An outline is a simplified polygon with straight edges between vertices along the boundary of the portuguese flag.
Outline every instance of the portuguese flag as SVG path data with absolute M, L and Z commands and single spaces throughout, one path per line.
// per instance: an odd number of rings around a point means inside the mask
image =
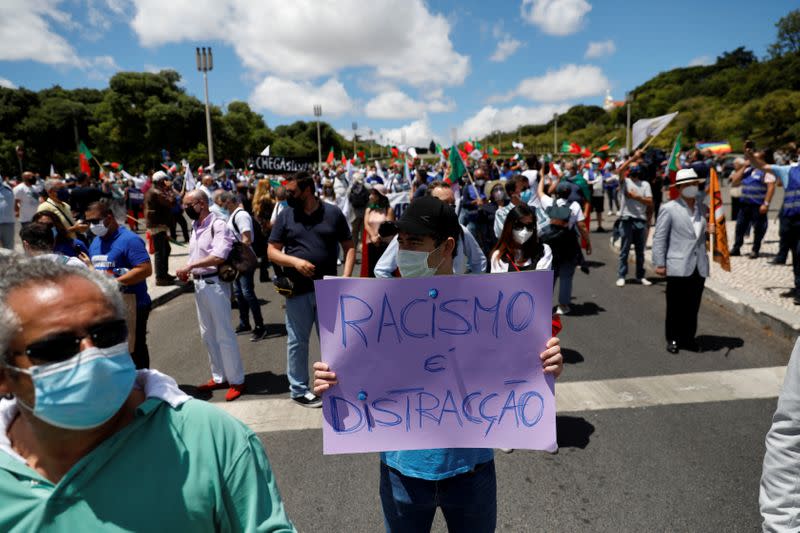
M 80 171 L 87 174 L 91 174 L 91 168 L 89 162 L 93 157 L 92 154 L 86 146 L 83 141 L 79 141 L 79 153 Z
M 668 175 L 670 187 L 669 190 L 670 199 L 674 200 L 678 198 L 679 194 L 677 190 L 674 186 L 677 172 L 679 169 L 679 155 L 681 151 L 682 135 L 680 131 L 676 138 L 667 166 Z
M 449 179 L 454 182 L 466 173 L 466 167 L 457 147 L 454 145 L 449 151 L 449 158 L 448 158 L 451 169 Z
M 331 165 L 335 159 L 334 152 L 333 148 L 332 147 L 326 159 L 326 163 L 329 165 Z

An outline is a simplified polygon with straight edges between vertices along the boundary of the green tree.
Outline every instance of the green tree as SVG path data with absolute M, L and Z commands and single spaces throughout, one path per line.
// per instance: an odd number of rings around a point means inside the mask
M 769 53 L 773 58 L 790 53 L 795 53 L 800 52 L 800 9 L 795 9 L 779 20 L 775 25 L 777 29 L 777 40 L 769 48 Z

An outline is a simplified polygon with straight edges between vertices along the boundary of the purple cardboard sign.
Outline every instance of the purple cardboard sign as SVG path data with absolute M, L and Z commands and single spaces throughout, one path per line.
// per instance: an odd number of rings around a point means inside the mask
M 335 278 L 315 282 L 320 331 L 322 358 L 337 374 L 339 383 L 323 395 L 323 448 L 325 454 L 440 448 L 504 448 L 556 450 L 554 383 L 551 376 L 544 376 L 539 357 L 551 335 L 551 309 L 553 274 L 550 270 L 518 273 L 379 280 L 373 279 Z

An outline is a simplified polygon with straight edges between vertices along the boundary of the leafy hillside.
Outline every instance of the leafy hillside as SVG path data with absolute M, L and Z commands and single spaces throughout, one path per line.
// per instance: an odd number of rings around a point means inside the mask
M 800 141 L 800 52 L 795 51 L 764 61 L 757 60 L 753 53 L 742 47 L 718 57 L 714 65 L 680 68 L 662 73 L 633 90 L 632 121 L 678 111 L 679 115 L 654 143 L 656 147 L 669 148 L 678 132 L 682 129 L 685 146 L 700 141 L 729 141 L 735 150 L 741 151 L 745 139 L 752 138 L 760 145 L 778 147 L 792 141 Z M 598 106 L 575 106 L 557 120 L 559 145 L 564 139 L 597 148 L 613 137 L 618 137 L 620 147 L 624 145 L 626 109 L 620 108 L 608 113 Z M 523 144 L 537 151 L 553 151 L 553 121 L 541 126 L 523 126 L 520 130 Z M 517 132 L 501 134 L 501 145 L 507 151 Z M 497 137 L 485 138 L 486 143 L 497 144 Z

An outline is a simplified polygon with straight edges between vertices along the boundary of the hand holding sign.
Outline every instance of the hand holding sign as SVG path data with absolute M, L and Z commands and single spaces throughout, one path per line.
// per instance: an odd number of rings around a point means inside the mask
M 315 365 L 315 392 L 324 394 L 324 453 L 342 453 L 460 447 L 504 447 L 556 450 L 554 380 L 561 372 L 563 363 L 558 339 L 550 337 L 551 321 L 552 271 L 480 276 L 437 276 L 429 278 L 374 280 L 336 278 L 315 282 L 323 361 Z

